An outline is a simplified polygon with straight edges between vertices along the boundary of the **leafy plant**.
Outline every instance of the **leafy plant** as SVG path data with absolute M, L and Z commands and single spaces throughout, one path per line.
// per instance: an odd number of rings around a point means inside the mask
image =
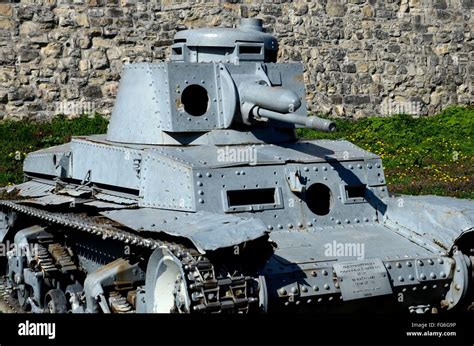
M 39 123 L 34 123 L 26 121 L 6 121 L 0 123 L 0 186 L 21 182 L 23 178 L 22 169 L 23 160 L 28 152 L 36 151 L 43 148 L 61 144 L 70 141 L 71 136 L 87 135 L 97 133 L 102 133 L 106 132 L 108 120 L 100 116 L 88 116 L 84 115 L 74 119 L 67 119 L 60 115 L 49 122 Z

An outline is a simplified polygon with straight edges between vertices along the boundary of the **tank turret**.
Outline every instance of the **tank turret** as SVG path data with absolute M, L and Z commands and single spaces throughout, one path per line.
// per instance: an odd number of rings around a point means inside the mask
M 177 33 L 172 46 L 170 61 L 156 64 L 146 63 L 133 64 L 125 66 L 108 133 L 108 140 L 116 142 L 150 144 L 199 144 L 199 138 L 206 137 L 205 143 L 222 144 L 222 130 L 235 132 L 235 139 L 241 138 L 246 142 L 270 142 L 295 139 L 294 127 L 306 127 L 328 131 L 334 130 L 334 123 L 315 117 L 307 117 L 302 64 L 275 64 L 278 45 L 276 38 L 264 32 L 261 19 L 243 19 L 239 28 L 220 28 L 185 30 Z M 275 138 L 275 130 L 281 134 Z

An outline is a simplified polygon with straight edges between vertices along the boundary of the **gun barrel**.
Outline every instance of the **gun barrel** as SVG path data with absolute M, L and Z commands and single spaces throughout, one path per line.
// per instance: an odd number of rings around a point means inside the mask
M 296 114 L 290 113 L 284 113 L 286 114 L 276 112 L 258 107 L 255 108 L 254 113 L 260 117 L 262 117 L 282 121 L 297 124 L 303 126 L 307 128 L 315 129 L 323 131 L 332 132 L 336 130 L 336 124 L 332 121 L 315 116 L 304 117 Z

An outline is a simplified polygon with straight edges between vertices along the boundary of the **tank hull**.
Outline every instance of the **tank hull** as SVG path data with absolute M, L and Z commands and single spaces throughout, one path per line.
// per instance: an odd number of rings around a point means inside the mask
M 62 308 L 74 312 L 189 312 L 355 311 L 369 306 L 379 311 L 382 301 L 385 310 L 421 312 L 448 310 L 467 303 L 472 290 L 472 259 L 469 255 L 473 234 L 473 203 L 467 200 L 430 196 L 388 196 L 380 158 L 344 141 L 311 141 L 291 142 L 281 146 L 262 144 L 226 146 L 169 147 L 115 144 L 100 136 L 75 138 L 71 143 L 30 154 L 25 162 L 26 182 L 3 190 L 0 204 L 2 219 L 1 240 L 11 247 L 6 274 L 12 289 L 20 291 L 21 308 L 44 312 L 52 307 L 50 290 L 60 286 L 67 300 Z M 160 296 L 151 293 L 168 286 L 159 282 L 156 270 L 166 258 L 178 277 L 179 287 L 168 292 L 170 304 L 156 303 Z M 103 297 L 104 304 L 96 304 L 97 297 Z

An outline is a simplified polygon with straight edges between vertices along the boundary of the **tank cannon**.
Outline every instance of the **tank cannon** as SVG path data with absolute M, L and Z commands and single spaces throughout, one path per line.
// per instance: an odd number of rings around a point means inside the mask
M 254 121 L 267 121 L 270 119 L 298 125 L 303 127 L 325 131 L 335 131 L 336 127 L 334 122 L 315 116 L 304 117 L 294 114 L 295 110 L 299 109 L 301 105 L 301 101 L 297 94 L 293 91 L 269 86 L 262 81 L 258 83 L 252 83 L 244 82 L 239 86 L 241 106 L 241 112 L 245 123 L 250 124 Z

